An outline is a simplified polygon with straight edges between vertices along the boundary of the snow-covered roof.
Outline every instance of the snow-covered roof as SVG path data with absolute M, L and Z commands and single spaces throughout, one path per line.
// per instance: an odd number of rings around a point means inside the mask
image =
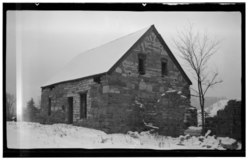
M 169 55 L 177 66 L 184 77 L 191 86 L 192 83 L 168 47 L 162 38 L 153 25 L 150 26 L 128 35 L 114 40 L 110 42 L 93 49 L 84 52 L 80 54 L 73 59 L 60 71 L 56 74 L 48 81 L 41 87 L 44 87 L 60 83 L 69 81 L 92 76 L 106 73 L 110 71 L 118 62 L 130 49 L 137 41 L 139 41 L 144 34 L 151 29 L 155 32 L 161 42 L 166 50 L 168 51 Z
M 43 87 L 62 82 L 64 82 L 90 76 L 99 74 L 107 72 L 136 42 L 150 27 L 150 26 L 133 33 L 132 33 L 128 35 L 117 39 L 105 44 L 93 49 L 87 51 L 77 56 L 71 61 L 60 71 L 56 74 L 48 81 L 41 87 Z

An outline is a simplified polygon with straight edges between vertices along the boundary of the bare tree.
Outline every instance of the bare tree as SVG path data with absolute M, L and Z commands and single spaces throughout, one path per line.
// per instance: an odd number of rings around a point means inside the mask
M 199 98 L 200 108 L 201 106 L 202 128 L 202 132 L 204 135 L 205 127 L 205 117 L 204 112 L 205 96 L 208 90 L 215 85 L 222 82 L 222 80 L 217 80 L 218 78 L 218 71 L 214 72 L 208 71 L 208 62 L 211 57 L 218 51 L 219 43 L 219 41 L 210 39 L 206 33 L 200 34 L 199 32 L 195 32 L 192 25 L 190 25 L 190 28 L 186 30 L 188 31 L 178 33 L 177 39 L 174 40 L 177 49 L 180 53 L 182 59 L 183 58 L 188 65 L 190 67 L 193 74 L 197 83 L 197 86 L 198 90 L 191 88 L 194 93 L 195 94 L 191 94 L 191 95 Z
M 6 112 L 7 120 L 10 120 L 14 117 L 12 116 L 16 116 L 16 110 L 15 103 L 16 99 L 15 96 L 9 93 L 6 93 Z

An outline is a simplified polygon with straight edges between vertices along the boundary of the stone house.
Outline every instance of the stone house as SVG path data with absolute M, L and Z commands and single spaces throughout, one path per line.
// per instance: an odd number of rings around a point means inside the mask
M 42 110 L 51 118 L 60 112 L 61 116 L 60 122 L 100 129 L 109 133 L 117 132 L 122 133 L 129 131 L 155 130 L 161 134 L 175 136 L 183 133 L 184 129 L 184 117 L 185 111 L 190 105 L 190 91 L 189 87 L 192 83 L 161 36 L 156 29 L 154 25 L 120 38 L 98 47 L 85 52 L 76 57 L 50 80 L 42 86 Z

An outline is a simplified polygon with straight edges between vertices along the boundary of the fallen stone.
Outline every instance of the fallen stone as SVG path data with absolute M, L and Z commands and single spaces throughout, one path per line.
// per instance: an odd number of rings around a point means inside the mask
M 201 131 L 202 131 L 201 127 L 197 127 L 191 126 L 186 130 L 184 132 L 185 135 L 196 136 L 200 136 L 201 135 Z
M 220 137 L 216 138 L 218 139 L 221 146 L 226 149 L 230 150 L 234 150 L 238 148 L 238 145 L 236 140 L 228 137 Z

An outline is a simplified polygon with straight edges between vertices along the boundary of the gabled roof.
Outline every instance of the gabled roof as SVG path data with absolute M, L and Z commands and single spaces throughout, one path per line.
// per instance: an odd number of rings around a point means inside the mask
M 56 84 L 92 76 L 102 74 L 109 72 L 114 69 L 114 68 L 127 54 L 132 47 L 148 32 L 154 30 L 164 47 L 171 55 L 170 56 L 181 71 L 184 76 L 188 81 L 191 85 L 191 82 L 167 46 L 164 41 L 155 28 L 154 25 L 143 29 L 123 37 L 117 39 L 93 49 L 87 51 L 77 56 L 68 63 L 61 71 L 56 74 L 46 83 L 41 87 L 44 87 Z

